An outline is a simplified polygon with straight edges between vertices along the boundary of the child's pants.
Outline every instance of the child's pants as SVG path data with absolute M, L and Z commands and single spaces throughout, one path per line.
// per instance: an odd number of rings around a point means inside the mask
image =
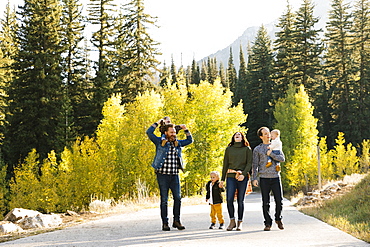
M 222 203 L 218 203 L 220 204 L 211 204 L 211 211 L 210 215 L 211 219 L 211 223 L 216 223 L 216 214 L 218 219 L 218 220 L 221 225 L 222 223 L 223 225 L 224 221 L 222 210 Z

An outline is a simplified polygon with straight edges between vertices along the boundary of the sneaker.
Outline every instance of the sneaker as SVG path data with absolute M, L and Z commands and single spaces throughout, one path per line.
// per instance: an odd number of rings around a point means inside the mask
M 278 226 L 279 229 L 282 230 L 284 229 L 282 221 L 281 220 L 279 221 L 275 221 Z
M 211 223 L 210 227 L 208 228 L 211 229 L 215 229 L 215 223 Z
M 172 226 L 175 228 L 177 228 L 179 230 L 184 230 L 185 229 L 185 225 L 184 227 L 179 221 L 174 221 Z
M 265 225 L 264 231 L 270 231 L 271 227 L 270 225 Z
M 170 229 L 169 225 L 164 223 L 162 226 L 162 230 L 165 231 L 170 231 Z
M 219 225 L 219 229 L 224 229 L 224 223 L 222 223 Z

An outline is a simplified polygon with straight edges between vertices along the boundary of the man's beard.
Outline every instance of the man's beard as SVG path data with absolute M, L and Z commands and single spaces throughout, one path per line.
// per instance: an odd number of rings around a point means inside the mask
M 176 136 L 167 136 L 167 140 L 171 141 L 169 142 L 174 142 L 176 140 Z

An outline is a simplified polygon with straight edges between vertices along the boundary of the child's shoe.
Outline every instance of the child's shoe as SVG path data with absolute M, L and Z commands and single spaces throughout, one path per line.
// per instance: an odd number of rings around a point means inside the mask
M 272 161 L 270 157 L 269 156 L 267 162 L 266 166 L 267 168 L 271 166 L 272 165 Z
M 215 223 L 211 223 L 210 227 L 208 228 L 211 229 L 215 229 Z
M 278 172 L 281 170 L 281 166 L 279 165 L 277 165 L 275 169 L 276 169 L 277 173 Z
M 220 223 L 219 229 L 224 229 L 224 223 Z

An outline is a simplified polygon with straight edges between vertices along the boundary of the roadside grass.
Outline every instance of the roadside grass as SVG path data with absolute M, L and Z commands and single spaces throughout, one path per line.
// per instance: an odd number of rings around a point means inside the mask
M 322 204 L 309 207 L 303 207 L 299 209 L 304 213 L 310 215 L 323 221 L 337 228 L 350 234 L 355 237 L 370 243 L 370 173 L 358 183 L 350 192 L 343 195 L 324 202 Z

